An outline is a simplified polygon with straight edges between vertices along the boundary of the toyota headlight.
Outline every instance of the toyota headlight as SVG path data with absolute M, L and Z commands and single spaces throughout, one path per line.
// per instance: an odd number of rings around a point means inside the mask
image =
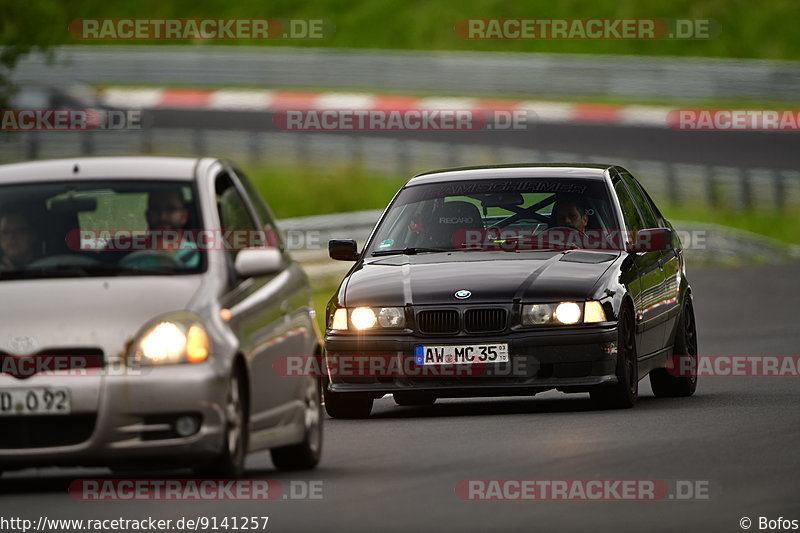
M 129 354 L 129 359 L 136 364 L 151 365 L 190 363 L 200 363 L 207 359 L 211 350 L 211 342 L 207 333 L 201 324 L 199 318 L 189 314 L 183 314 L 166 317 L 152 322 L 146 327 L 133 345 Z

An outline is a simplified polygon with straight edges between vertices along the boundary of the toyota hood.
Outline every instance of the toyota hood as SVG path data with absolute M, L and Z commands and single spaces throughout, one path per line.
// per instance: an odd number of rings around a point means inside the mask
M 49 349 L 64 348 L 101 348 L 110 360 L 121 354 L 126 344 L 149 320 L 168 312 L 187 309 L 200 288 L 202 275 L 162 276 L 63 278 L 0 281 L 0 351 L 17 355 L 44 353 Z

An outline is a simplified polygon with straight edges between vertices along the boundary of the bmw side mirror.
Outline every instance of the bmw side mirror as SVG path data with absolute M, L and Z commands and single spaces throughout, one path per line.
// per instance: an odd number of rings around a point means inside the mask
M 328 246 L 329 255 L 332 259 L 346 261 L 356 261 L 358 258 L 357 244 L 355 240 L 334 239 L 329 241 Z
M 628 246 L 628 251 L 635 252 L 645 252 L 666 250 L 671 248 L 673 240 L 672 235 L 672 230 L 668 228 L 653 228 L 649 229 L 644 229 L 637 232 L 635 242 Z
M 245 278 L 270 275 L 278 272 L 282 269 L 283 263 L 283 258 L 280 251 L 275 248 L 251 248 L 238 251 L 234 265 L 235 272 L 240 278 Z

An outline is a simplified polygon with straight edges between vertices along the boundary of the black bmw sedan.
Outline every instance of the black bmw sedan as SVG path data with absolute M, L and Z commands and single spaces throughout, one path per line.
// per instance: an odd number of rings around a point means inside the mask
M 603 408 L 627 408 L 636 404 L 639 380 L 649 375 L 655 396 L 689 396 L 695 392 L 697 341 L 691 294 L 679 237 L 635 178 L 620 166 L 585 164 L 527 164 L 452 169 L 421 174 L 408 181 L 394 197 L 360 252 L 353 240 L 333 240 L 328 245 L 332 259 L 356 261 L 328 304 L 325 340 L 325 407 L 331 417 L 367 418 L 375 399 L 391 393 L 397 405 L 431 405 L 437 398 L 518 395 L 530 395 L 553 389 L 567 393 L 586 392 Z

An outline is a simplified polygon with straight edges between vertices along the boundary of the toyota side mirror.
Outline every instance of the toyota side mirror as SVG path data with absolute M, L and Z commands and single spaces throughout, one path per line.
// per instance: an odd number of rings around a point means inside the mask
M 250 248 L 240 250 L 237 255 L 235 260 L 234 267 L 236 274 L 241 278 L 245 278 L 263 276 L 274 274 L 280 271 L 283 266 L 283 258 L 281 252 L 276 248 Z

